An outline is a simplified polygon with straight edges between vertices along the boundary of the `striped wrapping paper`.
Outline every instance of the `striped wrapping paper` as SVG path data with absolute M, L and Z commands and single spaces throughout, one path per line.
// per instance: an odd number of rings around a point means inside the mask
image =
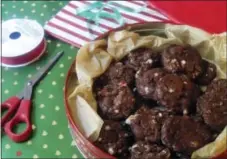
M 112 19 L 107 19 L 101 18 L 99 26 L 95 25 L 94 22 L 86 20 L 86 19 L 75 14 L 78 7 L 83 7 L 90 4 L 96 1 L 71 1 L 57 13 L 44 27 L 47 33 L 65 42 L 77 47 L 80 47 L 86 43 L 93 40 L 105 32 L 113 29 L 119 27 L 118 23 Z M 153 8 L 145 8 L 142 12 L 138 13 L 130 13 L 126 11 L 119 9 L 119 4 L 133 9 L 137 9 L 144 5 L 145 1 L 116 1 L 112 6 L 116 8 L 120 12 L 124 19 L 126 24 L 129 24 L 145 22 L 157 22 L 164 21 L 168 20 L 168 18 Z M 105 9 L 105 11 L 112 12 L 108 9 Z M 93 10 L 94 12 L 97 10 Z

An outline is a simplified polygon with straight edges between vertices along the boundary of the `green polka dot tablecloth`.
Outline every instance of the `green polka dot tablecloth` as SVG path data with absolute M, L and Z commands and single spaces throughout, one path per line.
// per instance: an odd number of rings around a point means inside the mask
M 2 101 L 10 97 L 19 93 L 23 88 L 25 80 L 26 81 L 42 67 L 52 57 L 58 52 L 63 50 L 65 52 L 63 56 L 36 87 L 33 92 L 31 120 L 32 120 L 33 135 L 29 140 L 23 143 L 15 143 L 8 138 L 3 132 L 1 137 L 2 141 L 1 154 L 2 158 L 82 158 L 82 157 L 75 145 L 70 134 L 67 119 L 65 113 L 63 99 L 63 88 L 67 72 L 76 55 L 78 48 L 76 48 L 58 40 L 50 37 L 46 37 L 48 43 L 46 53 L 42 56 L 40 60 L 25 67 L 17 68 L 13 68 L 1 67 L 2 76 L 1 81 L 1 87 Z M 13 18 L 25 18 L 37 20 L 42 26 L 65 5 L 69 2 L 65 1 L 2 1 L 1 7 L 2 11 L 2 21 Z M 20 125 L 17 131 L 21 131 L 26 126 Z

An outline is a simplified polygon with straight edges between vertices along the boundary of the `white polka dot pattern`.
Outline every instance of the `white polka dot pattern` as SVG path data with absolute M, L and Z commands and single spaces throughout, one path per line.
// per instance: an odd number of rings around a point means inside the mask
M 42 57 L 36 62 L 25 67 L 15 68 L 2 67 L 1 85 L 2 93 L 2 101 L 21 92 L 24 87 L 25 82 L 30 79 L 48 62 L 48 60 L 58 52 L 63 50 L 65 54 L 60 60 L 48 73 L 34 89 L 32 99 L 32 108 L 31 117 L 33 134 L 29 140 L 19 145 L 13 142 L 5 135 L 2 136 L 2 158 L 81 158 L 82 156 L 75 146 L 71 146 L 72 138 L 69 132 L 67 119 L 65 114 L 62 88 L 63 88 L 67 72 L 76 55 L 75 53 L 78 49 L 65 43 L 48 36 L 46 37 L 47 45 L 47 49 L 43 57 Z M 21 18 L 37 20 L 42 26 L 49 21 L 49 19 L 57 13 L 64 5 L 68 3 L 67 1 L 54 1 L 50 2 L 44 1 L 2 1 L 1 5 L 2 17 L 2 22 L 12 18 Z M 22 130 L 25 125 L 20 125 L 18 130 Z

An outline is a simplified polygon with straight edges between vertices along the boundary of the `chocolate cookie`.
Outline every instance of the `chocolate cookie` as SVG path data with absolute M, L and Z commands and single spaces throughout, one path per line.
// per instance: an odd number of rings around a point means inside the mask
M 97 97 L 98 104 L 102 115 L 103 115 L 104 118 L 109 119 L 113 119 L 118 120 L 123 119 L 129 116 L 132 111 L 133 111 L 135 103 L 135 99 L 131 91 L 127 85 L 122 85 L 122 83 L 118 84 L 110 84 L 105 86 L 102 90 L 98 92 Z
M 154 108 L 150 109 L 144 106 L 143 106 L 133 115 L 130 116 L 126 121 L 126 123 L 130 125 L 132 131 L 137 141 L 139 140 L 143 140 L 151 142 L 159 142 L 161 138 L 161 129 L 163 121 L 170 115 L 167 111 L 162 110 Z
M 125 62 L 126 64 L 127 65 L 131 67 L 137 71 L 142 67 L 144 67 L 148 69 L 154 67 L 156 67 L 160 62 L 160 53 L 155 52 L 151 49 L 147 48 L 138 48 L 138 49 L 131 51 L 128 56 Z
M 169 149 L 163 146 L 157 145 L 158 144 L 153 144 L 143 141 L 138 141 L 132 146 L 130 151 L 131 153 L 131 159 L 169 159 L 171 158 L 171 154 Z
M 94 144 L 103 150 L 111 155 L 115 156 L 119 156 L 123 154 L 127 154 L 129 146 L 131 145 L 129 145 L 131 138 L 130 133 L 124 130 L 119 122 L 112 121 L 108 120 L 105 120 L 98 139 L 97 140 Z
M 107 75 L 108 80 L 109 80 L 113 83 L 118 83 L 122 82 L 123 83 L 127 83 L 129 85 L 133 83 L 134 81 L 135 71 L 131 68 L 125 65 L 121 62 L 119 62 L 111 64 L 107 71 L 105 73 L 106 77 Z
M 205 123 L 215 130 L 220 131 L 227 125 L 227 80 L 225 79 L 218 79 L 220 80 L 213 81 L 207 88 L 207 89 L 204 94 L 199 99 L 197 104 L 197 108 L 198 112 L 202 115 L 203 118 Z
M 110 83 L 116 84 L 120 83 L 124 84 L 131 85 L 134 83 L 135 75 L 135 71 L 131 68 L 127 66 L 125 66 L 122 62 L 118 62 L 116 63 L 112 63 L 109 67 L 104 74 L 100 75 L 99 77 L 95 79 L 94 86 L 94 91 L 96 92 L 101 90 L 99 89 L 101 89 L 108 84 L 112 84 Z
M 161 134 L 162 143 L 169 148 L 174 151 L 179 152 L 185 154 L 191 155 L 192 152 L 200 148 L 205 145 L 211 141 L 212 135 L 210 131 L 205 124 L 198 122 L 187 116 L 174 116 L 166 119 L 162 127 Z
M 209 85 L 216 76 L 217 72 L 216 73 L 216 68 L 215 64 L 213 64 L 205 60 L 203 60 L 203 73 L 196 79 L 196 83 L 202 85 Z
M 202 59 L 198 51 L 194 48 L 188 45 L 186 46 L 175 45 L 171 45 L 163 51 L 162 56 L 162 62 L 166 70 L 172 73 L 182 73 L 186 74 L 189 78 L 194 79 L 198 77 L 202 72 Z
M 131 157 L 130 156 L 130 152 L 128 150 L 127 152 L 120 154 L 117 159 L 130 159 Z
M 181 75 L 179 76 L 175 74 L 168 74 L 163 77 L 157 82 L 156 91 L 156 95 L 158 103 L 164 106 L 169 110 L 175 112 L 186 114 L 190 112 L 194 111 L 195 108 L 193 106 L 195 103 L 198 96 L 200 95 L 200 91 L 198 87 L 188 79 L 185 75 Z
M 94 80 L 93 91 L 96 92 L 101 91 L 99 90 L 103 89 L 103 87 L 107 85 L 109 83 L 108 76 L 107 78 L 106 74 L 102 74 L 102 75 L 98 77 L 95 79 Z
M 173 159 L 191 159 L 191 155 L 179 153 L 173 153 L 172 156 Z
M 161 68 L 154 68 L 149 70 L 148 70 L 144 72 L 141 70 L 137 71 L 136 76 L 136 87 L 138 92 L 141 96 L 145 98 L 150 99 L 156 100 L 155 92 L 156 86 L 157 81 L 167 73 Z

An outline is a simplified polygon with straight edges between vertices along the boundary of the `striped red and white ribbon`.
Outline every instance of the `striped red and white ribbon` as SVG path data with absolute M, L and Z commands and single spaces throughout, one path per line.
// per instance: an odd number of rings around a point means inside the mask
M 76 9 L 81 7 L 85 7 L 85 6 L 95 2 L 96 1 L 70 1 L 67 5 L 60 10 L 45 26 L 44 28 L 47 33 L 61 40 L 74 46 L 79 47 L 103 34 L 103 31 L 106 32 L 118 27 L 120 25 L 112 19 L 104 19 L 104 18 L 100 20 L 100 26 L 95 25 L 93 21 L 89 21 L 81 16 L 76 15 Z M 115 1 L 115 3 L 111 6 L 119 10 L 124 19 L 126 24 L 140 23 L 145 22 L 159 22 L 168 20 L 168 18 L 153 8 L 146 8 L 139 13 L 130 13 L 126 11 L 119 9 L 119 5 L 128 7 L 132 9 L 136 9 L 144 5 L 147 2 L 139 1 Z M 105 11 L 112 12 L 108 9 L 105 9 Z

